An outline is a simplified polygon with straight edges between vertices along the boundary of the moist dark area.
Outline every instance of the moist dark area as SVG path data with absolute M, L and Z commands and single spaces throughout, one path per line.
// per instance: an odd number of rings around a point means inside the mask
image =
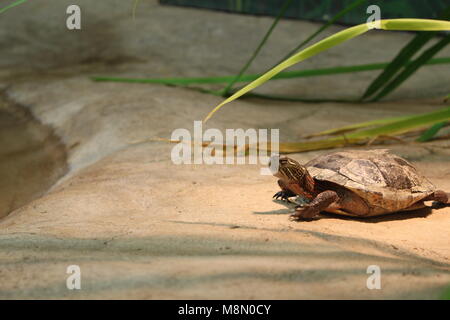
M 0 215 L 1 219 L 12 211 L 44 193 L 67 171 L 66 154 L 65 147 L 54 133 L 52 129 L 36 120 L 26 107 L 19 105 L 9 98 L 6 93 L 0 93 L 0 100 Z

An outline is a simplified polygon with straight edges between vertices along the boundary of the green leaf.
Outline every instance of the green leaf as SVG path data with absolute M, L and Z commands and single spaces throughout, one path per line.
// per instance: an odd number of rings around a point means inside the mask
M 365 100 L 374 94 L 389 82 L 392 78 L 396 74 L 403 68 L 410 64 L 410 59 L 427 43 L 438 33 L 434 32 L 421 32 L 414 37 L 399 53 L 386 68 L 371 84 L 361 98 L 361 100 Z M 441 14 L 439 18 L 443 20 L 448 20 L 450 17 L 450 6 Z
M 286 143 L 280 143 L 279 149 L 280 153 L 293 153 L 331 148 L 340 147 L 351 145 L 358 143 L 370 141 L 372 139 L 391 137 L 395 135 L 401 134 L 441 122 L 450 120 L 450 106 L 441 110 L 420 115 L 412 116 L 406 119 L 397 121 L 373 128 L 354 132 L 337 137 L 314 141 Z
M 425 142 L 431 140 L 439 131 L 441 129 L 447 125 L 449 123 L 445 122 L 440 122 L 438 123 L 437 123 L 432 126 L 421 135 L 416 141 L 419 142 Z
M 136 11 L 139 1 L 140 0 L 134 0 L 132 11 L 132 18 L 134 22 L 136 15 Z
M 450 300 L 450 287 L 446 289 L 443 294 L 441 298 L 443 300 Z
M 321 33 L 329 27 L 343 16 L 354 9 L 358 7 L 362 4 L 366 2 L 368 0 L 356 0 L 345 8 L 339 12 L 333 17 L 325 24 L 303 41 L 286 55 L 280 62 L 288 58 L 294 54 L 300 49 L 315 38 Z
M 403 68 L 416 53 L 418 51 L 431 39 L 435 36 L 435 32 L 429 32 L 427 33 L 421 33 L 416 36 L 410 43 L 403 48 L 400 52 L 385 69 L 370 85 L 365 92 L 361 98 L 361 100 L 366 99 L 372 95 L 387 83 L 397 72 Z
M 249 93 L 244 97 L 247 97 L 252 98 L 250 97 L 265 99 L 270 100 L 285 101 L 298 102 L 319 103 L 330 102 L 351 103 L 355 103 L 355 101 L 354 100 L 346 99 L 335 99 L 313 98 L 308 98 L 298 97 L 286 95 L 278 95 L 268 94 L 252 93 L 253 92 Z
M 224 105 L 236 99 L 269 80 L 283 70 L 297 63 L 315 55 L 332 47 L 357 36 L 367 31 L 368 29 L 367 25 L 363 24 L 347 29 L 325 39 L 305 49 L 291 57 L 267 72 L 228 98 L 220 104 L 208 114 L 204 121 L 206 122 L 210 117 Z
M 393 123 L 398 121 L 403 120 L 409 119 L 416 116 L 401 116 L 403 117 L 398 117 L 381 119 L 370 121 L 359 123 L 342 127 L 328 130 L 320 132 L 306 136 L 306 138 L 308 138 L 329 135 L 335 135 L 344 133 L 357 130 L 358 129 L 370 127 L 378 125 L 383 125 Z
M 436 54 L 450 43 L 450 34 L 441 40 L 430 48 L 424 52 L 415 60 L 411 63 L 407 65 L 401 73 L 384 87 L 372 100 L 372 101 L 376 101 L 382 98 L 393 91 L 398 87 L 405 81 L 416 71 Z
M 232 95 L 217 106 L 208 114 L 204 120 L 205 122 L 224 105 L 238 98 L 269 80 L 277 74 L 287 68 L 333 47 L 349 40 L 368 31 L 370 27 L 366 24 L 362 24 L 344 30 L 326 38 L 311 46 L 301 51 L 284 61 Z M 389 19 L 379 21 L 381 29 L 388 30 L 431 31 L 439 31 L 450 30 L 450 21 L 422 19 Z
M 139 83 L 152 83 L 172 85 L 208 84 L 226 83 L 232 80 L 235 76 L 203 77 L 181 78 L 132 78 L 110 77 L 97 76 L 95 77 L 91 77 L 91 80 L 102 82 L 116 82 Z M 333 75 L 378 70 L 384 69 L 390 63 L 374 63 L 370 64 L 324 68 L 281 72 L 273 77 L 272 80 L 308 77 Z M 450 57 L 443 57 L 429 60 L 425 65 L 431 65 L 446 64 L 450 63 Z M 253 81 L 261 76 L 261 74 L 247 74 L 240 77 L 239 82 Z
M 240 71 L 237 76 L 232 79 L 224 90 L 224 95 L 228 94 L 232 87 L 248 69 L 268 39 L 275 28 L 279 21 L 284 15 L 286 11 L 292 2 L 292 0 L 286 0 L 281 9 L 278 15 L 266 33 L 258 46 L 249 59 Z
M 20 0 L 16 1 L 0 9 L 0 14 L 8 10 L 25 2 L 27 2 L 27 0 Z

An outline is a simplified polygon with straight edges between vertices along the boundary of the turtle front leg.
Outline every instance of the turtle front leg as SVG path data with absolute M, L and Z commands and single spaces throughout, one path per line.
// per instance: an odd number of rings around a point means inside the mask
M 278 180 L 278 185 L 279 185 L 281 189 L 282 190 L 278 192 L 272 197 L 278 200 L 280 198 L 283 200 L 287 201 L 289 197 L 293 197 L 297 195 L 296 194 L 290 190 L 282 180 Z
M 338 202 L 339 198 L 338 194 L 336 192 L 329 190 L 322 192 L 315 197 L 308 205 L 296 207 L 295 214 L 291 215 L 291 217 L 297 220 L 306 220 L 311 219 L 335 203 Z

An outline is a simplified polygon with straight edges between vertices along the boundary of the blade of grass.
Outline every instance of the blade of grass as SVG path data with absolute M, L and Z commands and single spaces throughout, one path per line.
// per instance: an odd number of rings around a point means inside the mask
M 397 88 L 405 81 L 416 71 L 436 54 L 450 43 L 450 35 L 444 36 L 444 38 L 421 54 L 418 58 L 411 63 L 406 66 L 402 72 L 385 86 L 371 101 L 375 101 L 379 100 Z
M 351 39 L 370 30 L 367 24 L 362 24 L 344 30 L 337 33 L 324 39 L 292 56 L 264 74 L 225 100 L 217 106 L 208 114 L 204 120 L 205 122 L 224 105 L 236 99 L 264 83 L 271 79 L 271 78 L 285 69 L 293 65 L 309 58 L 317 54 Z M 445 30 L 450 30 L 450 21 L 419 19 L 389 19 L 387 20 L 380 20 L 381 29 L 388 30 L 430 31 Z
M 368 0 L 356 0 L 345 8 L 339 12 L 333 17 L 325 24 L 298 45 L 287 54 L 284 58 L 280 60 L 278 64 L 285 60 L 294 54 L 300 49 L 310 42 L 325 30 L 328 28 L 343 16 L 354 9 L 358 7 L 362 4 Z
M 361 98 L 361 100 L 364 100 L 371 96 L 389 81 L 399 70 L 405 66 L 409 61 L 429 40 L 433 38 L 436 32 L 431 32 L 427 33 L 421 33 L 417 35 L 413 39 L 410 43 L 405 46 L 400 52 L 385 69 L 369 86 Z
M 16 1 L 0 9 L 0 14 L 3 13 L 8 10 L 23 3 L 29 1 L 27 0 L 19 0 L 17 1 Z
M 371 64 L 366 64 L 350 66 L 302 70 L 281 72 L 273 77 L 272 80 L 310 77 L 325 76 L 340 74 L 378 70 L 384 69 L 390 63 L 369 63 Z M 89 78 L 94 81 L 120 82 L 139 83 L 155 83 L 171 85 L 207 84 L 222 83 L 226 83 L 234 78 L 234 76 L 210 77 L 182 78 L 131 78 L 109 77 L 103 77 L 99 76 Z M 425 64 L 429 65 L 445 64 L 450 63 L 450 57 L 433 58 Z M 259 78 L 262 74 L 243 74 L 239 80 L 239 82 L 253 81 Z
M 369 86 L 361 98 L 361 100 L 365 100 L 374 94 L 384 86 L 388 83 L 388 81 L 404 67 L 410 63 L 410 59 L 427 43 L 438 33 L 436 32 L 420 32 L 406 45 L 385 69 Z M 444 20 L 448 20 L 450 17 L 450 6 L 440 15 L 440 19 Z
M 179 78 L 129 78 L 96 76 L 89 79 L 100 82 L 117 82 L 140 83 L 152 83 L 172 85 L 207 84 L 227 83 L 235 77 L 233 76 L 207 77 Z M 273 77 L 272 80 L 296 78 L 335 75 L 348 73 L 363 72 L 368 71 L 381 70 L 390 64 L 388 63 L 374 63 L 370 64 L 327 68 L 292 71 L 281 72 Z M 450 57 L 433 58 L 427 62 L 426 65 L 431 65 L 446 64 L 450 63 Z M 240 77 L 239 82 L 253 81 L 262 75 L 261 74 L 247 74 Z
M 397 117 L 381 119 L 370 121 L 359 123 L 338 128 L 328 130 L 305 136 L 305 138 L 309 138 L 328 135 L 336 135 L 352 131 L 359 129 L 365 128 L 378 125 L 383 125 L 392 123 L 397 121 L 404 120 L 408 119 L 415 116 L 404 116 L 400 117 Z
M 316 150 L 340 147 L 362 142 L 378 137 L 402 134 L 418 128 L 422 128 L 437 123 L 450 120 L 450 107 L 447 108 L 437 111 L 412 117 L 374 128 L 354 132 L 338 137 L 337 137 L 315 141 L 284 143 L 280 143 L 280 153 L 292 153 Z
M 225 100 L 211 111 L 204 120 L 205 122 L 224 105 L 234 100 L 264 83 L 283 70 L 297 63 L 317 54 L 345 41 L 355 37 L 367 31 L 368 29 L 366 24 L 350 28 L 340 32 L 317 43 L 303 50 L 270 70 Z
M 292 0 L 286 0 L 283 5 L 279 13 L 274 21 L 266 33 L 256 49 L 252 55 L 240 71 L 237 76 L 232 79 L 228 84 L 224 90 L 224 95 L 228 95 L 233 86 L 247 70 L 250 66 L 262 48 L 265 44 L 275 28 L 279 21 L 284 15 L 286 11 L 292 2 Z
M 346 14 L 359 6 L 368 0 L 356 0 L 348 6 L 339 12 L 333 17 L 325 24 L 298 45 L 293 49 L 284 57 L 276 64 L 266 71 L 266 72 L 290 57 L 303 47 L 310 42 L 340 18 Z M 225 97 L 230 96 L 231 90 L 227 90 L 225 95 Z M 294 101 L 301 101 L 301 98 L 300 98 Z M 233 92 L 233 93 L 241 89 L 241 88 Z M 294 100 L 289 100 L 292 101 Z
M 283 101 L 300 102 L 320 103 L 327 102 L 356 103 L 356 101 L 355 100 L 345 99 L 329 99 L 309 98 L 297 97 L 293 96 L 279 95 L 264 94 L 256 93 L 248 93 L 244 98 L 246 97 L 251 98 L 257 98 L 271 100 Z
M 441 129 L 447 125 L 448 125 L 448 122 L 440 122 L 438 123 L 437 123 L 432 126 L 427 130 L 417 139 L 415 140 L 418 142 L 425 142 L 431 140 Z
M 139 2 L 139 0 L 134 0 L 133 6 L 132 9 L 132 20 L 135 21 L 137 7 Z
M 400 120 L 390 123 L 386 123 L 379 127 L 354 132 L 337 137 L 313 141 L 299 142 L 285 142 L 280 143 L 278 152 L 285 154 L 288 153 L 294 153 L 340 147 L 364 143 L 378 138 L 383 139 L 390 139 L 401 140 L 393 136 L 410 132 L 416 131 L 427 126 L 443 122 L 441 120 L 450 121 L 450 106 L 440 110 L 419 115 L 409 116 L 404 119 L 398 117 Z M 181 141 L 161 138 L 156 138 L 133 142 L 134 143 L 142 143 L 148 141 L 165 141 L 173 143 L 178 143 Z M 244 149 L 247 151 L 251 148 L 256 148 L 260 150 L 271 151 L 270 147 L 266 146 L 261 148 L 257 146 L 247 144 Z M 207 146 L 211 142 L 202 142 L 202 146 Z M 225 151 L 227 146 L 222 146 Z

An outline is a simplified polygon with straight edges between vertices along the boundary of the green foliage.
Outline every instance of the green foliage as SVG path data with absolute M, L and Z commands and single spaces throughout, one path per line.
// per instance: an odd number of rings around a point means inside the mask
M 444 292 L 441 298 L 443 300 L 450 300 L 450 287 L 448 287 Z
M 420 67 L 425 64 L 439 51 L 448 44 L 448 39 L 444 39 L 412 62 L 410 60 L 432 39 L 436 36 L 437 32 L 419 32 L 399 53 L 376 79 L 371 84 L 361 98 L 362 100 L 367 99 L 378 91 L 379 91 L 375 98 L 371 99 L 374 101 L 378 100 L 394 90 L 410 76 Z M 450 19 L 450 6 L 440 16 L 441 19 L 446 20 Z M 399 71 L 400 73 L 395 79 L 394 77 Z
M 238 91 L 214 108 L 206 117 L 204 121 L 206 121 L 224 105 L 238 98 L 266 82 L 285 69 L 291 66 L 329 49 L 340 44 L 356 37 L 370 30 L 368 24 L 363 24 L 348 28 L 324 39 L 309 47 L 301 51 L 279 64 L 243 88 Z M 392 19 L 388 20 L 379 20 L 380 28 L 384 30 L 435 31 L 446 31 L 450 30 L 450 22 L 441 20 L 413 19 Z M 435 51 L 446 43 L 442 41 L 423 54 L 426 56 L 419 56 L 417 64 L 406 71 L 406 75 L 416 68 L 419 63 L 423 63 L 429 56 L 433 56 Z M 397 86 L 397 83 L 392 84 Z
M 412 58 L 416 53 L 419 50 L 435 35 L 435 32 L 426 32 L 420 33 L 407 44 L 392 61 L 376 79 L 369 86 L 366 91 L 363 95 L 361 99 L 366 99 L 371 96 L 384 86 L 397 73 Z
M 279 63 L 288 58 L 294 54 L 303 47 L 314 39 L 320 34 L 341 18 L 367 1 L 368 0 L 356 0 L 350 4 L 340 11 L 325 24 L 312 34 L 303 41 L 288 53 Z
M 430 48 L 424 52 L 416 59 L 410 63 L 406 65 L 397 77 L 388 83 L 386 85 L 375 97 L 372 101 L 376 101 L 382 98 L 394 90 L 398 87 L 423 65 L 425 64 L 435 55 L 442 49 L 450 43 L 450 34 L 441 40 Z
M 3 13 L 8 10 L 23 3 L 27 2 L 27 0 L 18 0 L 14 2 L 9 5 L 6 6 L 0 9 L 0 14 Z
M 380 99 L 394 90 L 422 66 L 442 62 L 447 63 L 449 59 L 431 59 L 434 55 L 449 43 L 446 38 L 428 50 L 415 60 L 410 61 L 413 56 L 428 42 L 436 35 L 436 31 L 420 33 L 408 44 L 402 49 L 395 59 L 388 64 L 382 66 L 384 70 L 368 88 L 360 100 L 366 100 L 376 94 L 372 101 Z M 287 9 L 293 5 L 291 0 L 286 0 L 276 18 L 247 62 L 235 77 L 208 77 L 186 78 L 142 79 L 110 77 L 92 77 L 96 81 L 105 81 L 147 83 L 158 83 L 172 85 L 186 86 L 192 84 L 220 83 L 227 82 L 227 86 L 221 90 L 211 90 L 190 87 L 203 92 L 227 97 L 236 93 L 232 88 L 235 83 L 255 80 L 262 75 L 248 75 L 244 74 L 259 53 L 280 20 L 286 13 Z M 379 69 L 379 64 L 368 64 L 370 65 L 342 67 L 291 72 L 282 72 L 274 76 L 271 80 L 311 76 L 356 72 Z M 294 48 L 284 59 L 289 59 L 299 49 L 311 41 L 335 22 L 342 18 L 367 1 L 367 0 L 340 1 L 346 5 L 324 25 Z M 252 94 L 258 97 L 268 99 L 276 99 L 290 101 L 306 101 L 310 102 L 333 101 L 344 101 L 335 99 L 308 99 L 297 97 L 261 94 Z M 450 18 L 450 6 L 439 16 L 444 20 Z M 133 17 L 138 1 L 136 0 L 133 7 Z M 399 3 L 388 9 L 393 10 Z M 316 3 L 315 7 L 319 9 L 320 5 Z M 201 7 L 209 4 L 201 3 Z M 247 7 L 251 2 L 245 2 Z M 233 6 L 229 10 L 236 10 Z M 242 3 L 237 7 L 242 7 Z M 185 3 L 181 0 L 180 4 Z
M 90 78 L 95 81 L 117 82 L 140 83 L 153 83 L 171 85 L 179 85 L 184 86 L 194 84 L 210 84 L 227 83 L 235 79 L 235 76 L 204 77 L 182 78 L 135 78 L 105 77 L 97 76 Z M 273 77 L 271 80 L 309 77 L 333 75 L 351 73 L 379 70 L 383 69 L 389 65 L 389 63 L 374 63 L 369 64 L 328 68 L 322 68 L 282 72 Z M 425 65 L 431 65 L 446 64 L 450 63 L 450 57 L 443 57 L 429 60 Z M 245 82 L 252 81 L 260 77 L 262 74 L 245 74 L 240 76 L 238 82 Z
M 293 153 L 316 150 L 340 147 L 362 143 L 368 143 L 377 140 L 381 140 L 392 139 L 393 135 L 403 134 L 407 132 L 439 123 L 443 120 L 450 121 L 450 107 L 447 108 L 437 111 L 414 116 L 386 119 L 355 125 L 351 128 L 347 127 L 333 130 L 332 134 L 342 133 L 340 136 L 313 141 L 286 143 L 280 143 L 280 153 Z M 353 129 L 367 127 L 375 124 L 381 124 L 368 129 L 360 130 Z M 323 135 L 323 132 L 315 135 Z M 343 133 L 350 131 L 349 133 Z
M 425 142 L 430 140 L 444 127 L 449 123 L 445 121 L 444 122 L 440 122 L 435 124 L 432 126 L 421 135 L 416 141 L 419 142 Z
M 228 95 L 233 85 L 238 81 L 239 81 L 241 76 L 245 73 L 259 53 L 262 48 L 268 39 L 275 28 L 279 21 L 284 15 L 286 11 L 292 2 L 292 0 L 286 0 L 281 9 L 278 15 L 267 32 L 258 46 L 250 58 L 240 71 L 236 77 L 231 81 L 223 91 L 224 95 Z
M 443 63 L 450 63 L 449 58 L 432 58 L 450 42 L 450 35 L 445 36 L 435 44 L 420 54 L 417 58 L 413 59 L 426 44 L 437 35 L 437 31 L 450 31 L 450 22 L 443 20 L 411 19 L 389 19 L 380 21 L 381 29 L 388 30 L 417 31 L 428 31 L 418 33 L 399 53 L 390 63 L 384 63 L 298 71 L 282 71 L 293 65 L 349 40 L 370 30 L 368 24 L 362 24 L 346 29 L 320 41 L 299 52 L 295 52 L 311 41 L 332 24 L 366 1 L 367 0 L 354 0 L 340 11 L 324 25 L 304 40 L 293 50 L 288 54 L 284 60 L 262 75 L 248 75 L 244 74 L 259 53 L 280 20 L 285 14 L 288 7 L 292 4 L 292 0 L 286 0 L 276 18 L 251 56 L 236 76 L 226 77 L 173 78 L 155 79 L 138 79 L 107 77 L 93 77 L 94 81 L 112 81 L 150 83 L 156 83 L 185 86 L 196 84 L 228 83 L 224 90 L 216 91 L 199 88 L 194 89 L 217 95 L 230 96 L 212 110 L 206 117 L 205 122 L 224 105 L 244 95 L 254 96 L 269 99 L 296 101 L 320 102 L 325 100 L 251 93 L 252 90 L 268 80 L 315 76 L 384 69 L 382 73 L 370 84 L 360 100 L 379 100 L 397 88 L 423 65 Z M 327 139 L 295 143 L 281 143 L 280 152 L 287 153 L 336 147 L 351 144 L 365 143 L 392 137 L 392 135 L 401 134 L 431 125 L 416 141 L 423 142 L 430 140 L 450 121 L 450 107 L 443 110 L 417 116 L 408 116 L 371 121 L 330 130 L 311 135 L 310 138 L 328 135 L 335 136 Z M 232 88 L 236 82 L 252 81 L 247 85 L 233 93 Z M 440 16 L 444 19 L 450 18 L 450 7 Z M 242 8 L 244 2 L 239 2 L 239 8 Z

